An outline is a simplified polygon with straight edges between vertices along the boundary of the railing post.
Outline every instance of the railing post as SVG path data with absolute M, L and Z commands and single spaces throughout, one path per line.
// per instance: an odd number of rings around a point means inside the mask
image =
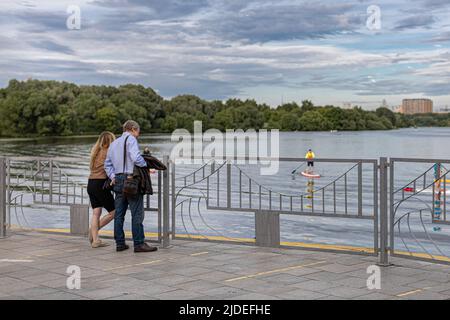
M 163 196 L 162 177 L 162 172 L 158 170 L 158 196 L 157 200 L 158 212 L 158 242 L 162 243 L 162 202 Z M 151 206 L 149 201 L 149 203 L 149 209 Z
M 359 162 L 358 165 L 358 216 L 362 216 L 363 214 L 363 197 L 362 195 L 363 191 L 362 168 L 362 162 Z
M 172 238 L 173 240 L 176 236 L 176 174 L 175 161 L 170 161 L 171 165 L 171 203 L 172 219 L 172 223 L 171 227 L 172 231 L 171 232 Z
M 230 209 L 231 207 L 231 164 L 228 160 L 227 162 L 227 208 Z
M 50 160 L 49 163 L 49 196 L 49 200 L 50 204 L 53 204 L 53 160 Z
M 6 226 L 7 230 L 11 230 L 11 198 L 12 194 L 11 187 L 11 161 L 12 160 L 8 159 L 5 161 L 6 165 L 6 199 L 7 209 L 6 207 L 7 215 Z
M 389 168 L 389 202 L 389 231 L 390 229 L 389 242 L 391 256 L 395 254 L 394 231 L 393 233 L 394 227 L 394 223 L 395 219 L 394 214 L 394 196 L 393 192 L 394 192 L 395 167 L 395 163 L 394 161 L 390 159 Z M 426 178 L 426 173 L 425 176 Z
M 6 219 L 6 229 L 9 230 L 11 229 L 11 159 L 7 159 L 5 160 L 6 170 L 6 214 L 7 212 Z
M 34 184 L 33 195 L 33 202 L 36 203 L 37 184 L 37 177 L 39 173 L 41 168 L 40 167 L 40 160 L 36 160 L 37 166 L 35 174 L 33 171 L 33 180 Z M 67 193 L 66 195 L 66 200 L 67 198 Z
M 163 172 L 163 233 L 162 244 L 163 248 L 167 248 L 170 244 L 169 231 L 170 214 L 169 209 L 170 194 L 169 187 L 170 181 L 169 176 L 170 178 L 170 171 L 169 158 L 166 154 L 163 158 L 164 163 L 168 169 Z
M 389 230 L 388 229 L 389 224 L 388 221 L 388 162 L 386 157 L 382 157 L 380 160 L 380 198 L 380 204 L 379 208 L 380 212 L 380 257 L 379 266 L 389 266 L 388 239 Z
M 7 208 L 6 202 L 7 198 L 6 173 L 6 162 L 5 158 L 0 158 L 0 238 L 2 238 L 6 237 L 6 218 L 7 212 L 6 208 Z

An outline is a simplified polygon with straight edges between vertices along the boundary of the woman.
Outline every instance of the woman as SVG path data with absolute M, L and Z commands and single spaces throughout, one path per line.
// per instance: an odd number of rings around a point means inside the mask
M 108 244 L 102 242 L 99 238 L 99 230 L 108 224 L 114 219 L 115 211 L 114 199 L 111 191 L 104 188 L 107 178 L 104 168 L 104 163 L 107 155 L 108 149 L 111 144 L 115 139 L 114 133 L 108 132 L 103 132 L 98 139 L 91 151 L 90 168 L 90 173 L 87 190 L 88 192 L 93 212 L 89 234 L 89 239 L 93 248 L 97 248 L 107 246 Z M 102 218 L 101 217 L 103 207 L 107 210 L 108 214 Z

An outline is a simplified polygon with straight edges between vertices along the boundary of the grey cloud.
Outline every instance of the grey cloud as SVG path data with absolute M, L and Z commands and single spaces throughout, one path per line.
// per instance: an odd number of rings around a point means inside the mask
M 422 14 L 418 14 L 420 15 L 416 15 L 409 17 L 408 17 L 398 22 L 396 28 L 395 26 L 395 30 L 399 30 L 412 29 L 420 27 L 428 27 L 435 23 L 435 19 L 432 15 Z
M 232 0 L 209 0 L 210 6 L 215 8 L 219 8 L 226 11 L 237 12 L 245 8 L 250 4 L 252 3 L 252 1 Z M 260 0 L 261 4 L 262 3 L 266 0 Z
M 450 86 L 447 84 L 437 84 L 418 78 L 394 78 L 390 77 L 385 79 L 378 79 L 374 82 L 366 76 L 354 76 L 348 77 L 340 75 L 342 76 L 329 77 L 319 80 L 312 80 L 304 81 L 298 85 L 299 87 L 306 88 L 331 88 L 337 90 L 344 90 L 354 92 L 359 96 L 379 96 L 402 95 L 414 93 L 422 93 L 429 96 L 441 96 L 450 94 Z
M 429 42 L 433 42 L 440 43 L 440 42 L 449 43 L 450 41 L 450 30 L 449 32 L 445 32 L 433 37 Z
M 36 3 L 28 1 L 24 1 L 26 0 L 22 1 L 21 0 L 20 5 L 26 7 L 33 8 L 37 6 Z
M 66 21 L 68 16 L 65 11 L 57 12 L 47 12 L 39 11 L 35 9 L 30 9 L 13 13 L 14 17 L 21 20 L 21 21 L 31 25 L 27 30 L 35 32 L 43 32 L 59 30 L 67 30 Z
M 317 3 L 294 4 L 284 5 L 275 4 L 258 7 L 249 7 L 238 12 L 228 12 L 221 14 L 220 18 L 206 19 L 200 22 L 205 25 L 205 29 L 226 38 L 234 40 L 247 40 L 251 42 L 264 42 L 274 40 L 281 40 L 302 39 L 319 38 L 345 31 L 351 31 L 363 25 L 365 16 L 353 11 L 353 5 L 347 4 L 337 4 L 329 5 Z
M 425 0 L 424 2 L 424 6 L 428 8 L 431 7 L 431 8 L 435 8 L 450 7 L 450 2 L 447 0 Z
M 165 2 L 157 1 L 124 1 L 97 1 L 93 3 L 104 5 L 112 4 L 118 7 L 128 4 L 133 4 L 125 9 L 111 11 L 107 13 L 96 23 L 95 28 L 115 30 L 122 29 L 137 28 L 144 32 L 167 32 L 178 33 L 182 32 L 193 35 L 210 34 L 220 39 L 229 40 L 242 40 L 252 42 L 263 42 L 277 40 L 306 39 L 320 38 L 346 31 L 351 32 L 365 25 L 365 10 L 359 9 L 352 4 L 329 4 L 306 2 L 293 2 L 289 4 L 280 4 L 269 0 L 251 1 L 238 0 L 228 1 L 218 0 L 186 2 L 174 1 Z M 188 28 L 182 23 L 189 22 L 187 16 L 192 13 L 204 9 L 209 9 L 194 20 L 194 24 Z M 158 21 L 161 25 L 136 26 L 136 23 Z
M 429 96 L 441 96 L 450 95 L 450 86 L 447 82 L 446 84 L 437 84 L 429 85 L 425 86 L 425 90 L 424 93 Z
M 189 1 L 183 0 L 163 0 L 165 1 L 157 0 L 98 0 L 92 2 L 92 4 L 105 7 L 112 8 L 116 7 L 121 8 L 125 11 L 131 8 L 146 8 L 151 10 L 151 18 L 164 19 L 184 16 L 192 14 L 208 6 L 208 0 L 193 0 Z
M 59 60 L 51 59 L 31 61 L 20 59 L 13 59 L 8 62 L 0 62 L 0 69 L 3 71 L 0 74 L 0 83 L 5 84 L 12 78 L 15 78 L 25 80 L 30 77 L 42 79 L 68 81 L 79 83 L 90 83 L 98 81 L 98 79 L 93 79 L 92 76 L 95 69 L 91 65 L 76 61 L 66 61 L 62 62 Z M 70 75 L 70 79 L 66 78 L 69 73 Z M 21 66 L 21 68 L 17 68 L 17 64 Z
M 31 41 L 30 44 L 37 48 L 45 49 L 49 51 L 54 51 L 72 55 L 73 54 L 75 53 L 69 46 L 63 45 L 55 42 L 51 40 L 38 40 L 34 41 Z
M 239 95 L 241 92 L 241 88 L 230 83 L 201 79 L 176 79 L 168 77 L 163 77 L 155 81 L 149 81 L 149 83 L 155 86 L 164 97 L 171 97 L 182 94 L 192 94 L 200 96 L 205 99 L 211 100 L 222 99 L 226 99 L 230 97 Z

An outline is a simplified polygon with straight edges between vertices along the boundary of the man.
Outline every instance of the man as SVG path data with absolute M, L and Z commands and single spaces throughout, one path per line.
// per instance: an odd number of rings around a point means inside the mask
M 105 162 L 105 170 L 112 183 L 114 192 L 116 196 L 115 201 L 116 212 L 114 220 L 114 236 L 116 243 L 116 250 L 119 252 L 130 248 L 125 242 L 125 236 L 123 228 L 126 212 L 129 205 L 132 216 L 132 233 L 134 245 L 134 252 L 149 252 L 156 251 L 157 247 L 151 247 L 146 244 L 143 225 L 144 215 L 143 194 L 139 193 L 133 197 L 128 197 L 123 194 L 123 190 L 124 182 L 128 175 L 132 175 L 134 166 L 143 167 L 147 166 L 145 161 L 141 155 L 137 139 L 140 134 L 140 128 L 137 122 L 130 120 L 123 125 L 123 135 L 112 143 L 109 148 Z M 124 147 L 126 142 L 126 153 L 124 157 L 125 148 Z
M 310 167 L 311 169 L 311 171 L 314 166 L 314 161 L 315 155 L 313 151 L 311 150 L 313 149 L 309 149 L 305 157 L 305 158 L 307 161 L 308 170 Z

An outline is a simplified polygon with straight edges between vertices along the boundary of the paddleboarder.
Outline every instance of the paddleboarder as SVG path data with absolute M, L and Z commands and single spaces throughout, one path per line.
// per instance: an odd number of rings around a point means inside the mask
M 305 158 L 307 161 L 307 165 L 309 170 L 307 171 L 311 172 L 314 167 L 314 163 L 315 155 L 311 148 L 309 149 L 305 156 Z

